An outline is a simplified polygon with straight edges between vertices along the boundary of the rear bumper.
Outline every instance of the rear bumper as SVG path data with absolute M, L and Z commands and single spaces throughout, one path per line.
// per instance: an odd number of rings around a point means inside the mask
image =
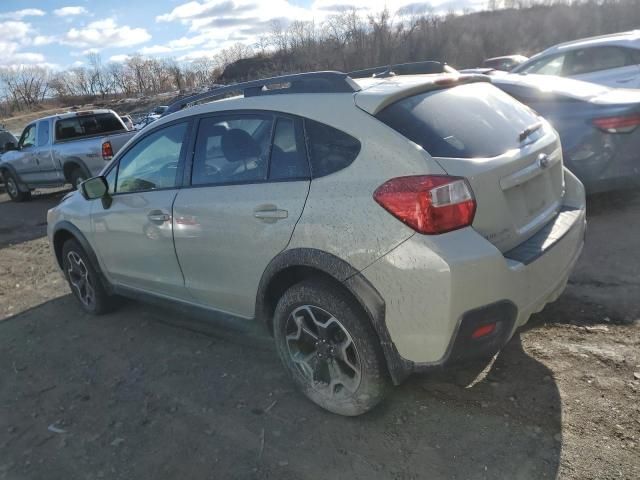
M 473 229 L 468 228 L 435 237 L 415 235 L 381 259 L 360 272 L 379 292 L 385 302 L 385 326 L 406 372 L 418 371 L 495 353 L 509 340 L 517 328 L 527 322 L 530 316 L 558 297 L 565 287 L 570 273 L 582 250 L 586 225 L 584 189 L 576 177 L 566 172 L 565 209 L 572 212 L 546 230 L 527 241 L 528 247 L 503 254 Z M 477 342 L 469 342 L 469 332 L 475 327 L 494 320 L 500 324 L 494 333 Z

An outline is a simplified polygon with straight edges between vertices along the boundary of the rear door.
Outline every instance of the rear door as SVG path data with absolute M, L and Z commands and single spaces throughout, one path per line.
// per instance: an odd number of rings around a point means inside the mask
M 175 200 L 173 213 L 175 249 L 185 277 L 186 286 L 198 303 L 243 317 L 253 317 L 256 294 L 260 279 L 269 262 L 286 247 L 304 207 L 310 184 L 310 176 L 301 121 L 297 118 L 268 113 L 228 113 L 200 118 L 189 187 L 181 190 Z
M 528 108 L 487 82 L 463 85 L 424 93 L 400 100 L 378 113 L 378 118 L 420 146 L 436 160 L 448 174 L 467 178 L 478 202 L 473 227 L 499 249 L 504 252 L 528 239 L 557 214 L 562 202 L 563 190 L 562 154 L 557 136 L 547 123 Z
M 189 297 L 184 287 L 184 280 L 176 257 L 173 240 L 172 206 L 182 179 L 182 168 L 187 149 L 190 122 L 183 120 L 157 128 L 142 136 L 124 152 L 106 176 L 111 194 L 111 205 L 98 201 L 92 201 L 92 227 L 96 249 L 113 282 L 129 287 L 181 299 Z

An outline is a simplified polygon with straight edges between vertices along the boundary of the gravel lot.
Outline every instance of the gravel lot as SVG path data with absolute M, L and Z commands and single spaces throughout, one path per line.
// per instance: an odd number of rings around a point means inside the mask
M 565 294 L 541 313 L 489 364 L 411 378 L 374 412 L 358 418 L 343 418 L 324 412 L 295 392 L 280 366 L 270 339 L 258 328 L 243 325 L 233 329 L 165 309 L 127 301 L 116 313 L 100 318 L 86 317 L 76 305 L 53 263 L 44 235 L 46 210 L 61 198 L 61 192 L 47 192 L 24 204 L 13 204 L 1 193 L 0 202 L 0 479 L 156 479 L 160 478 L 273 479 L 441 479 L 640 478 L 640 321 L 640 195 L 625 193 L 591 199 L 587 246 Z

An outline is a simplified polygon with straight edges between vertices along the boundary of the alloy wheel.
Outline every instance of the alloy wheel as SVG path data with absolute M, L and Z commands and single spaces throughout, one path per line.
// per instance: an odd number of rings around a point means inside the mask
M 70 284 L 76 290 L 79 300 L 86 306 L 91 308 L 95 303 L 95 290 L 88 270 L 83 260 L 78 253 L 71 251 L 67 255 L 68 266 L 67 271 Z
M 17 185 L 15 181 L 12 177 L 8 177 L 7 179 L 6 177 L 6 185 L 7 191 L 12 198 L 13 198 L 17 197 L 19 193 Z
M 304 305 L 295 309 L 289 316 L 286 323 L 285 334 L 289 355 L 299 371 L 315 390 L 331 398 L 339 398 L 354 394 L 360 385 L 362 372 L 361 363 L 356 346 L 350 334 L 339 320 L 328 312 L 318 307 L 310 305 Z

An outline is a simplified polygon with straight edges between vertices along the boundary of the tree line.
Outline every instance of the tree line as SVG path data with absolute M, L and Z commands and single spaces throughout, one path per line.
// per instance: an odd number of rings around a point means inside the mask
M 134 54 L 122 62 L 104 62 L 98 53 L 89 54 L 85 65 L 62 71 L 54 71 L 40 67 L 7 67 L 0 70 L 0 84 L 4 98 L 0 107 L 5 115 L 17 110 L 32 108 L 45 101 L 56 101 L 63 104 L 71 104 L 98 98 L 146 95 L 172 91 L 189 91 L 221 82 L 226 83 L 277 74 L 326 69 L 347 71 L 374 66 L 430 59 L 444 61 L 458 68 L 478 66 L 486 57 L 518 53 L 530 55 L 556 43 L 589 36 L 633 29 L 640 24 L 640 9 L 637 0 L 488 0 L 487 9 L 479 12 L 437 13 L 420 3 L 415 3 L 396 11 L 387 10 L 364 16 L 358 10 L 345 8 L 341 13 L 327 17 L 322 23 L 294 21 L 287 25 L 277 20 L 272 22 L 268 33 L 262 36 L 252 46 L 239 43 L 212 56 L 183 62 L 172 59 L 155 58 Z

